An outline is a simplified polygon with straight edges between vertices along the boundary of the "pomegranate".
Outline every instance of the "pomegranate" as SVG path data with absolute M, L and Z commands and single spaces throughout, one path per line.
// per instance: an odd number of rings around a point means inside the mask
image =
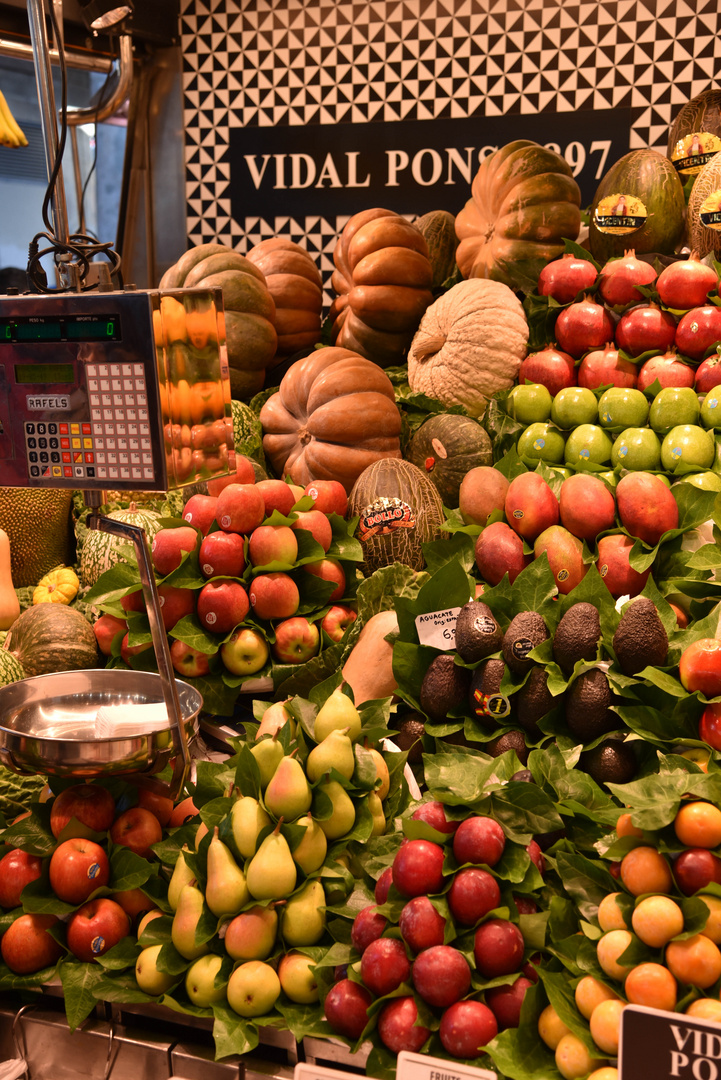
M 618 351 L 613 344 L 607 343 L 603 349 L 591 351 L 585 355 L 580 365 L 578 375 L 578 385 L 585 388 L 593 389 L 603 386 L 612 385 L 618 387 L 635 388 L 637 380 L 637 370 L 635 365 L 630 361 L 620 358 Z
M 604 301 L 611 306 L 625 306 L 642 301 L 644 297 L 635 286 L 649 286 L 656 280 L 657 274 L 655 270 L 650 264 L 636 258 L 634 249 L 625 252 L 623 257 L 611 260 L 604 265 L 600 272 L 599 281 L 599 291 Z
M 670 314 L 653 303 L 636 306 L 622 316 L 616 328 L 616 345 L 630 356 L 638 356 L 647 351 L 664 351 L 673 344 L 676 331 L 676 319 Z
M 612 319 L 604 307 L 587 296 L 583 300 L 571 304 L 560 313 L 556 321 L 555 331 L 558 343 L 563 350 L 578 359 L 587 351 L 599 348 L 606 342 L 613 339 L 614 328 Z
M 714 305 L 707 305 L 694 308 L 686 313 L 680 320 L 676 329 L 675 342 L 678 351 L 695 360 L 702 360 L 709 349 L 716 346 L 721 340 L 721 307 Z
M 675 262 L 666 267 L 659 276 L 656 287 L 662 303 L 670 308 L 687 310 L 701 306 L 706 302 L 708 293 L 719 285 L 715 270 L 700 261 L 697 252 L 692 252 L 688 259 Z
M 549 263 L 541 270 L 538 280 L 538 292 L 543 296 L 550 296 L 559 303 L 565 304 L 575 300 L 579 293 L 595 284 L 597 275 L 594 265 L 589 261 L 569 253 Z
M 637 389 L 644 391 L 658 379 L 661 388 L 670 387 L 692 387 L 694 383 L 694 373 L 692 368 L 678 359 L 675 348 L 670 348 L 665 353 L 651 357 L 642 365 L 638 373 Z
M 705 394 L 717 385 L 721 384 L 721 357 L 717 352 L 710 356 L 701 363 L 696 371 L 695 378 L 695 388 L 698 394 Z
M 562 389 L 576 385 L 575 361 L 572 357 L 550 345 L 545 348 L 528 356 L 522 361 L 518 375 L 518 380 L 521 385 L 526 382 L 543 384 L 553 397 Z

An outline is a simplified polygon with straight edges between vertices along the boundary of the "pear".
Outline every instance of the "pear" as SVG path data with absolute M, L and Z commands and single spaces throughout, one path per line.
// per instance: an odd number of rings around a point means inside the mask
M 276 817 L 290 821 L 309 811 L 312 801 L 312 793 L 302 766 L 292 755 L 282 759 L 268 785 L 264 795 L 265 807 Z
M 349 697 L 343 693 L 339 685 L 321 707 L 315 719 L 314 736 L 317 743 L 321 743 L 333 730 L 347 731 L 348 736 L 352 742 L 357 741 L 361 732 L 361 719 L 357 709 Z
M 164 917 L 165 913 L 158 909 L 153 909 L 142 916 L 137 928 L 137 939 L 142 945 L 142 937 L 151 922 L 157 918 Z
M 313 1004 L 319 1000 L 319 992 L 314 971 L 315 961 L 309 957 L 299 953 L 288 953 L 282 957 L 278 967 L 278 977 L 283 991 L 291 1001 L 301 1004 Z
M 225 949 L 232 959 L 241 961 L 264 960 L 271 956 L 275 945 L 278 925 L 278 917 L 272 905 L 264 907 L 257 905 L 238 915 L 227 924 L 224 940 Z
M 189 884 L 184 886 L 180 893 L 178 906 L 173 919 L 171 930 L 171 940 L 177 951 L 187 960 L 194 960 L 210 951 L 207 943 L 197 944 L 195 940 L 197 926 L 203 914 L 204 902 L 204 895 L 195 884 Z
M 371 792 L 368 796 L 368 808 L 371 813 L 373 821 L 372 835 L 384 835 L 386 828 L 386 820 L 381 799 L 376 792 Z
M 318 790 L 324 792 L 330 799 L 333 805 L 333 812 L 330 818 L 323 820 L 319 820 L 320 827 L 328 840 L 334 840 L 340 838 L 350 831 L 355 822 L 355 809 L 352 801 L 343 787 L 336 781 L 331 780 L 319 785 Z
M 377 749 L 370 747 L 365 747 L 373 760 L 376 767 L 377 776 L 381 781 L 380 785 L 374 790 L 381 800 L 384 800 L 388 794 L 390 785 L 390 779 L 388 766 L 385 760 L 381 754 Z
M 302 947 L 315 945 L 322 938 L 325 928 L 325 913 L 326 897 L 322 886 L 319 881 L 309 881 L 284 907 L 281 920 L 281 930 L 286 946 Z
M 338 730 L 334 730 L 311 751 L 306 762 L 306 771 L 309 779 L 313 782 L 318 781 L 331 767 L 335 769 L 349 781 L 353 775 L 356 763 L 351 740 L 345 732 Z
M 290 721 L 290 729 L 291 737 L 295 737 L 296 731 L 296 725 L 292 718 L 284 702 L 276 702 L 269 707 L 263 714 L 259 727 L 256 733 L 255 739 L 259 740 L 263 735 L 267 734 L 273 736 Z
M 219 917 L 237 913 L 250 899 L 244 873 L 237 864 L 228 846 L 219 839 L 217 825 L 208 848 L 207 861 L 207 880 L 205 894 L 206 902 L 212 913 Z
M 277 733 L 270 738 L 265 738 L 255 743 L 251 748 L 251 752 L 255 758 L 259 769 L 262 789 L 266 787 L 284 756 L 284 750 L 282 744 L 278 741 Z
M 198 1007 L 208 1008 L 215 1002 L 226 1000 L 226 982 L 222 981 L 218 986 L 215 981 L 223 962 L 223 958 L 215 954 L 207 954 L 194 961 L 188 969 L 185 978 L 185 988 L 190 1001 Z
M 292 856 L 297 865 L 301 867 L 305 875 L 309 875 L 322 866 L 327 852 L 327 840 L 325 834 L 315 820 L 308 815 L 297 819 L 296 825 L 305 826 L 305 832 L 299 844 L 292 852 Z
M 185 852 L 191 853 L 186 844 L 181 850 L 178 855 L 168 887 L 168 902 L 171 908 L 174 912 L 177 910 L 180 893 L 183 887 L 191 882 L 194 878 L 194 874 L 186 862 L 184 855 Z
M 229 1006 L 240 1016 L 251 1018 L 265 1015 L 272 1010 L 281 991 L 281 984 L 274 968 L 270 965 L 261 961 L 250 961 L 235 968 L 230 977 L 227 988 L 227 998 Z
M 246 876 L 247 886 L 252 897 L 259 900 L 272 899 L 281 899 L 290 895 L 295 889 L 297 878 L 297 871 L 286 839 L 280 832 L 280 821 L 274 832 L 269 834 L 264 840 L 250 862 Z
M 206 824 L 201 821 L 196 831 L 195 836 L 194 845 L 196 852 L 199 850 L 202 839 L 208 834 L 209 830 Z
M 231 836 L 239 857 L 246 859 L 251 857 L 255 854 L 258 837 L 261 831 L 272 824 L 271 819 L 255 798 L 249 797 L 242 797 L 233 803 L 228 821 Z
M 136 960 L 135 973 L 137 984 L 142 991 L 153 996 L 157 996 L 164 993 L 174 985 L 178 977 L 159 970 L 157 966 L 158 955 L 163 946 L 156 944 L 143 949 Z

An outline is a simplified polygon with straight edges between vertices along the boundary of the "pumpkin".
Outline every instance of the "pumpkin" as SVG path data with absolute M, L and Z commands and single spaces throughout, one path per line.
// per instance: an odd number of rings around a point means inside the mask
M 57 604 L 40 604 L 26 609 L 9 630 L 3 646 L 18 662 L 28 677 L 57 672 L 92 668 L 98 665 L 99 657 L 95 635 L 90 624 L 77 609 Z
M 438 491 L 444 506 L 457 509 L 460 485 L 467 472 L 476 467 L 492 465 L 493 461 L 491 441 L 486 431 L 473 419 L 463 415 L 441 413 L 429 417 L 417 430 L 411 440 L 406 457 L 427 475 Z
M 490 278 L 529 293 L 535 291 L 539 273 L 545 264 L 563 252 L 565 238 L 573 240 L 579 235 L 581 221 L 580 212 L 581 194 L 570 167 L 560 155 L 530 140 L 516 140 L 489 154 L 482 162 L 472 182 L 472 196 L 457 216 L 455 225 L 459 243 L 455 258 L 463 278 Z
M 339 480 L 348 492 L 366 467 L 381 458 L 400 457 L 401 419 L 390 380 L 377 365 L 350 350 L 330 347 L 318 350 L 291 365 L 281 382 L 279 390 L 265 402 L 260 412 L 264 451 L 276 474 L 304 487 L 313 480 Z
M 85 534 L 80 559 L 80 578 L 85 586 L 93 586 L 103 573 L 119 561 L 127 561 L 120 553 L 120 549 L 127 545 L 127 540 L 99 530 L 90 530 Z M 149 542 L 160 527 L 160 514 L 147 508 L 140 508 L 131 502 L 129 508 L 113 511 L 107 515 L 108 518 L 143 527 Z
M 281 360 L 302 349 L 312 347 L 320 340 L 323 287 L 321 274 L 312 257 L 304 248 L 286 238 L 275 237 L 261 242 L 248 251 L 247 258 L 264 273 L 268 289 L 275 303 L 275 326 L 278 337 L 276 359 Z
M 653 252 L 671 255 L 683 237 L 685 214 L 685 199 L 683 185 L 675 168 L 665 156 L 650 149 L 640 149 L 627 154 L 614 164 L 600 181 L 591 206 L 588 243 L 592 256 L 602 264 L 610 258 L 622 256 L 632 246 L 637 255 Z M 619 218 L 614 212 L 621 197 L 626 205 L 628 217 L 644 223 L 632 230 L 598 223 L 609 216 L 615 221 Z M 638 213 L 638 202 L 642 207 Z
M 700 257 L 712 254 L 717 260 L 721 254 L 721 232 L 718 227 L 721 220 L 721 151 L 706 163 L 696 177 L 689 198 L 687 210 L 687 243 L 691 250 L 697 252 Z
M 70 604 L 77 594 L 79 589 L 79 580 L 74 570 L 69 567 L 58 567 L 43 577 L 34 590 L 32 600 L 33 605 L 44 603 Z
M 425 565 L 422 545 L 440 538 L 442 523 L 445 519 L 441 499 L 435 487 L 421 470 L 407 460 L 388 459 L 375 462 L 364 470 L 358 478 L 349 495 L 348 517 L 359 517 L 356 535 L 362 546 L 364 558 L 363 571 L 366 577 L 381 567 L 400 562 L 418 571 Z
M 421 316 L 432 299 L 431 287 L 433 278 L 427 243 L 418 229 L 404 218 L 388 210 L 373 208 L 354 215 L 346 224 L 336 244 L 333 256 L 335 269 L 330 283 L 337 295 L 330 309 L 333 341 L 337 346 L 352 350 L 385 368 L 402 362 Z
M 459 243 L 455 228 L 455 216 L 446 211 L 438 210 L 430 212 L 415 220 L 414 224 L 426 239 L 432 270 L 432 288 L 439 288 L 456 272 L 456 251 Z
M 0 526 L 9 536 L 12 580 L 16 588 L 34 586 L 43 575 L 60 564 L 70 565 L 75 559 L 75 547 L 71 513 L 73 492 L 61 489 L 34 489 L 0 487 Z
M 205 244 L 189 250 L 161 277 L 160 290 L 184 288 L 221 288 L 223 295 L 225 333 L 232 397 L 248 398 L 263 388 L 265 370 L 274 360 L 277 344 L 275 325 L 275 303 L 267 287 L 262 271 L 241 254 L 219 244 Z M 193 370 L 193 339 L 200 347 L 212 329 L 204 335 L 195 332 L 192 316 L 202 317 L 203 313 L 186 313 L 183 319 L 178 318 L 178 329 L 172 332 L 168 304 L 161 303 L 166 334 L 177 340 L 175 350 L 169 349 L 169 368 L 173 383 L 183 376 L 183 367 Z M 184 343 L 189 334 L 190 346 Z M 195 382 L 198 378 L 190 377 L 189 382 Z
M 488 399 L 495 393 L 511 387 L 526 353 L 528 327 L 521 303 L 511 289 L 502 282 L 478 278 L 460 282 L 439 297 L 425 313 L 411 346 L 408 359 L 408 378 L 411 389 L 437 399 L 446 406 L 461 405 L 470 416 L 477 417 L 484 413 Z
M 22 666 L 15 657 L 5 650 L 0 650 L 0 686 L 4 686 L 14 682 L 22 680 L 26 677 L 25 672 Z M 5 776 L 1 772 L 0 776 Z
M 721 150 L 721 90 L 709 88 L 684 104 L 672 122 L 669 132 L 667 155 L 679 173 L 684 184 L 698 175 L 704 165 L 708 163 L 713 155 Z

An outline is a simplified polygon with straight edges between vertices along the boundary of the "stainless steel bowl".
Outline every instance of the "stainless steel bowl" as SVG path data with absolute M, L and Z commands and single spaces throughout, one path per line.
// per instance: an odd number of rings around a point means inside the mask
M 0 688 L 0 763 L 18 773 L 41 773 L 55 776 L 88 778 L 137 773 L 155 773 L 163 769 L 173 754 L 172 732 L 168 727 L 148 734 L 103 739 L 94 737 L 94 719 L 98 709 L 104 705 L 164 702 L 161 679 L 157 673 L 115 669 L 88 669 L 33 677 Z M 195 688 L 180 680 L 176 680 L 182 718 L 189 741 L 197 734 L 202 697 Z

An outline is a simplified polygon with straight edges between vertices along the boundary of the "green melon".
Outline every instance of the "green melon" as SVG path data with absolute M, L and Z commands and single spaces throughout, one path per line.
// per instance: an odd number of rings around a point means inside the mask
M 712 88 L 703 92 L 684 104 L 672 122 L 669 133 L 667 155 L 681 175 L 682 183 L 695 178 L 714 153 L 721 151 L 721 90 Z M 693 136 L 700 136 L 698 145 L 693 146 Z
M 655 253 L 671 255 L 683 237 L 685 217 L 685 201 L 683 185 L 675 168 L 666 157 L 649 148 L 630 152 L 615 163 L 603 177 L 596 191 L 591 208 L 588 240 L 591 253 L 598 262 L 603 263 L 610 258 L 623 255 L 626 250 L 633 248 L 637 254 Z M 645 223 L 632 231 L 613 234 L 599 230 L 596 223 L 596 211 L 602 201 L 623 195 L 626 201 L 639 199 L 646 211 Z
M 460 484 L 467 472 L 473 468 L 493 463 L 491 440 L 485 430 L 473 418 L 455 414 L 438 414 L 430 417 L 421 425 L 412 438 L 406 455 L 408 460 L 425 472 L 438 491 L 444 506 L 457 509 Z
M 231 401 L 232 413 L 234 446 L 236 453 L 250 457 L 265 468 L 265 457 L 262 444 L 262 426 L 258 417 L 249 406 L 234 399 Z
M 433 273 L 432 288 L 438 288 L 456 272 L 456 251 L 459 243 L 455 228 L 455 216 L 446 211 L 438 210 L 429 212 L 416 220 L 414 224 L 426 239 Z
M 354 485 L 349 496 L 348 517 L 359 517 L 356 535 L 362 545 L 364 557 L 363 573 L 368 576 L 381 567 L 400 562 L 418 571 L 425 566 L 422 545 L 439 538 L 444 517 L 442 501 L 436 489 L 424 472 L 405 459 L 386 458 L 374 462 L 361 473 Z
M 26 609 L 13 624 L 4 642 L 4 648 L 17 661 L 28 677 L 57 672 L 85 669 L 99 666 L 99 655 L 95 635 L 91 625 L 77 609 L 60 604 L 44 603 Z
M 10 653 L 4 650 L 0 650 L 0 686 L 4 686 L 14 682 L 22 680 L 26 677 L 25 672 L 20 662 Z
M 721 219 L 721 190 L 721 151 L 706 163 L 696 177 L 690 194 L 687 212 L 687 243 L 691 250 L 697 252 L 700 257 L 711 255 L 718 259 L 721 255 Z
M 82 549 L 80 561 L 80 581 L 86 586 L 93 586 L 105 571 L 119 561 L 127 561 L 120 555 L 120 549 L 127 545 L 127 540 L 96 530 L 87 531 Z M 108 518 L 143 527 L 149 542 L 159 529 L 160 515 L 154 511 L 144 508 L 140 508 L 131 502 L 130 508 L 113 511 L 109 514 Z

